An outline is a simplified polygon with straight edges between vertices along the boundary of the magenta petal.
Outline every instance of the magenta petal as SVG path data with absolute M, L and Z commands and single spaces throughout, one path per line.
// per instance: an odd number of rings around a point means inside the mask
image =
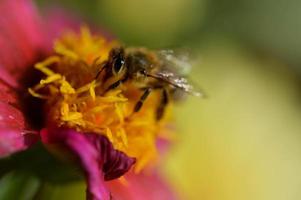
M 11 89 L 0 82 L 0 157 L 6 156 L 12 153 L 25 149 L 34 143 L 38 138 L 38 134 L 30 133 L 29 131 L 25 131 L 25 123 L 23 115 L 21 111 L 16 107 L 17 103 L 17 99 L 16 95 Z
M 32 132 L 28 132 L 24 131 L 24 121 L 23 116 L 20 111 L 7 103 L 0 101 L 0 153 L 0 157 L 8 156 L 9 155 L 18 151 L 24 150 L 36 142 L 38 138 L 38 135 Z
M 26 133 L 20 134 L 20 130 L 11 128 L 1 128 L 0 131 L 0 158 L 3 157 L 7 156 L 18 151 L 24 150 L 35 143 L 38 139 L 37 134 L 33 133 Z
M 1 46 L 0 53 L 0 67 L 5 69 L 10 75 L 14 77 L 18 77 L 24 70 L 30 64 L 37 58 L 39 52 L 43 47 L 44 30 L 41 26 L 40 20 L 35 8 L 30 0 L 0 0 L 0 46 Z
M 127 156 L 123 153 L 113 148 L 112 145 L 105 136 L 103 136 L 91 133 L 87 133 L 83 134 L 71 129 L 54 129 L 48 130 L 44 129 L 41 133 L 43 143 L 48 144 L 57 144 L 66 148 L 76 155 L 85 173 L 87 184 L 87 199 L 96 200 L 110 200 L 110 193 L 105 186 L 104 181 L 119 177 L 129 170 L 131 166 L 135 163 L 135 159 Z
M 42 39 L 44 34 L 41 32 L 44 30 L 41 26 L 39 18 L 31 1 L 29 0 L 1 0 L 0 3 L 0 56 L 0 157 L 6 156 L 17 151 L 26 149 L 29 146 L 38 138 L 38 134 L 29 133 L 30 131 L 25 131 L 25 121 L 22 111 L 21 113 L 20 103 L 16 94 L 16 90 L 19 90 L 21 86 L 18 84 L 18 80 L 27 67 L 35 61 L 43 45 Z
M 80 27 L 83 23 L 77 16 L 75 16 L 67 11 L 57 7 L 53 7 L 53 8 L 48 9 L 43 13 L 44 15 L 44 20 L 47 24 L 48 35 L 50 42 L 54 38 L 58 38 L 63 32 L 68 30 L 79 31 Z M 52 43 L 53 42 L 49 43 L 49 44 L 52 49 Z
M 99 35 L 103 36 L 105 38 L 109 41 L 115 40 L 117 38 L 112 33 L 107 31 L 107 30 L 101 28 L 95 24 L 88 24 L 84 21 L 78 16 L 73 13 L 67 11 L 58 6 L 53 5 L 51 8 L 51 6 L 46 8 L 43 13 L 44 20 L 47 24 L 47 31 L 50 42 L 54 38 L 58 38 L 63 33 L 69 30 L 76 31 L 74 32 L 79 32 L 83 24 L 88 25 L 90 30 L 93 34 L 96 33 Z M 49 43 L 52 47 L 53 43 Z
M 135 162 L 135 159 L 129 157 L 125 154 L 124 153 L 114 149 L 112 145 L 106 137 L 104 136 L 99 135 L 95 134 L 90 134 L 86 136 L 89 140 L 94 146 L 100 154 L 100 160 L 103 164 L 102 166 L 102 170 L 104 174 L 104 178 L 106 181 L 111 180 L 118 178 L 127 172 Z

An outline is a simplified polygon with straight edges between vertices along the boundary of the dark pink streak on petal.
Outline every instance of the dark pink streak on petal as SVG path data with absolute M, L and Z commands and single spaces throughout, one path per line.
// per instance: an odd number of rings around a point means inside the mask
M 87 133 L 83 134 L 71 129 L 52 129 L 48 130 L 44 129 L 41 133 L 42 140 L 44 144 L 57 144 L 68 149 L 77 156 L 83 170 L 84 170 L 88 187 L 87 188 L 87 199 L 92 200 L 107 200 L 111 199 L 110 193 L 106 188 L 104 182 L 106 180 L 117 178 L 127 172 L 130 168 L 135 162 L 135 159 L 131 158 L 127 156 L 123 153 L 113 148 L 112 145 L 105 136 L 103 136 L 91 133 Z
M 129 173 L 125 176 L 127 183 L 126 185 L 116 181 L 109 182 L 108 187 L 112 193 L 113 199 L 120 200 L 142 200 L 140 199 L 147 200 L 173 200 L 177 199 L 173 191 L 169 188 L 167 183 L 155 172 L 150 172 L 144 173 L 143 172 L 139 174 Z

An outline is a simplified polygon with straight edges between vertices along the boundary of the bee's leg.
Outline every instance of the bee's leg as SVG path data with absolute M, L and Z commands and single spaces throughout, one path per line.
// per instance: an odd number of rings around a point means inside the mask
M 109 86 L 106 90 L 107 93 L 108 91 L 116 88 L 120 85 L 122 85 L 120 84 L 124 81 L 123 80 L 119 80 L 115 82 Z
M 105 91 L 105 92 L 109 92 L 108 91 L 116 88 L 122 84 L 123 83 L 127 81 L 128 79 L 128 78 L 126 75 L 125 77 L 111 84 Z
M 134 112 L 138 112 L 142 107 L 144 102 L 147 98 L 151 92 L 153 90 L 149 87 L 147 88 L 145 88 L 144 92 L 137 103 L 136 104 L 134 108 Z
M 164 115 L 165 109 L 169 101 L 168 92 L 166 89 L 167 88 L 162 88 L 162 92 L 160 104 L 159 104 L 157 109 L 156 112 L 156 120 L 159 121 Z

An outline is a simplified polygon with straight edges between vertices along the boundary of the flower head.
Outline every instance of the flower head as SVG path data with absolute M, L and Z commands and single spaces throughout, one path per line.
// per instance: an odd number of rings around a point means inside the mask
M 0 52 L 0 157 L 6 157 L 13 153 L 26 149 L 40 139 L 45 146 L 51 151 L 67 152 L 72 153 L 84 172 L 87 183 L 87 199 L 110 199 L 111 195 L 104 182 L 121 177 L 135 164 L 135 172 L 140 172 L 146 165 L 154 163 L 158 151 L 156 145 L 158 138 L 164 135 L 168 116 L 159 121 L 156 118 L 156 112 L 162 94 L 156 91 L 151 94 L 139 112 L 133 112 L 141 96 L 141 89 L 131 82 L 126 82 L 117 87 L 106 90 L 115 80 L 109 78 L 104 82 L 99 80 L 97 76 L 103 65 L 108 59 L 113 48 L 120 45 L 117 41 L 111 40 L 99 35 L 91 33 L 87 27 L 83 27 L 80 33 L 73 31 L 66 32 L 59 38 L 50 38 L 54 33 L 47 34 L 48 27 L 43 25 L 41 20 L 30 1 L 2 0 L 0 4 L 0 9 L 2 16 L 0 22 L 0 42 L 4 48 Z M 151 176 L 140 175 L 130 172 L 131 176 L 127 177 L 131 189 L 137 192 L 136 197 L 132 191 L 130 199 L 139 198 L 147 194 L 148 190 L 142 191 L 139 182 L 143 181 L 148 185 L 162 185 L 158 179 Z M 37 110 L 43 119 L 42 129 L 35 127 L 36 118 L 29 120 Z M 117 198 L 124 192 L 121 185 L 112 183 L 108 187 L 112 187 Z M 28 86 L 24 82 L 30 82 L 32 78 L 40 78 L 39 82 Z M 31 66 L 35 63 L 35 70 L 41 72 L 41 77 L 35 75 Z M 29 106 L 25 100 L 30 95 L 34 97 Z M 43 99 L 43 107 L 37 106 L 38 99 Z M 53 50 L 49 50 L 49 42 L 54 44 Z M 148 197 L 150 199 L 157 199 L 157 195 Z M 43 61 L 39 58 L 48 55 Z M 26 114 L 25 110 L 29 110 L 29 114 Z
M 45 77 L 35 86 L 28 90 L 34 96 L 46 100 L 47 119 L 47 123 L 59 127 L 63 127 L 72 128 L 80 132 L 91 132 L 106 136 L 115 148 L 137 159 L 137 163 L 136 170 L 139 171 L 148 163 L 156 157 L 156 140 L 164 122 L 158 122 L 154 117 L 158 102 L 160 98 L 158 93 L 154 93 L 146 103 L 141 111 L 133 114 L 133 109 L 141 94 L 141 90 L 131 83 L 127 83 L 123 86 L 107 91 L 106 89 L 110 80 L 105 83 L 99 81 L 95 78 L 103 63 L 108 60 L 109 53 L 113 47 L 120 45 L 115 41 L 108 41 L 103 37 L 91 34 L 88 28 L 83 27 L 80 34 L 72 32 L 67 33 L 55 42 L 54 47 L 54 55 L 35 65 L 36 69 L 44 73 Z

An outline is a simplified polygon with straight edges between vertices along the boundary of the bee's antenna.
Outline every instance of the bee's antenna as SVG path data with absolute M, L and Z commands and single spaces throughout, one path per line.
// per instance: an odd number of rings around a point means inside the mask
M 95 77 L 95 80 L 98 79 L 98 78 L 103 71 L 106 67 L 106 65 L 104 65 L 98 72 Z

